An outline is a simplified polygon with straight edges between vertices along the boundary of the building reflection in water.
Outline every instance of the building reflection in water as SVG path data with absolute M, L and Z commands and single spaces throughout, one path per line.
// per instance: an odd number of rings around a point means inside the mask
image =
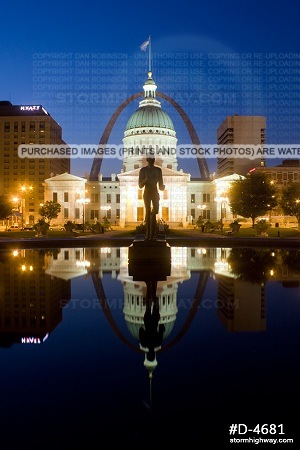
M 220 259 L 215 262 L 214 267 L 214 275 L 218 282 L 218 317 L 228 331 L 240 332 L 245 331 L 252 332 L 266 330 L 266 284 L 273 281 L 282 282 L 283 287 L 299 287 L 300 273 L 300 251 L 291 249 L 272 249 L 234 248 L 232 249 L 221 249 Z
M 227 404 L 247 408 L 257 387 L 256 381 L 269 376 L 281 361 L 282 372 L 273 380 L 270 393 L 279 379 L 287 380 L 292 372 L 296 378 L 297 331 L 295 322 L 278 357 L 277 345 L 284 341 L 281 331 L 287 324 L 274 330 L 275 340 L 270 334 L 262 335 L 268 326 L 266 322 L 266 296 L 275 291 L 267 286 L 275 281 L 281 283 L 288 298 L 290 287 L 299 287 L 300 250 L 291 249 L 273 249 L 171 248 L 171 271 L 162 279 L 149 280 L 133 276 L 129 271 L 128 248 L 104 248 L 4 251 L 0 252 L 0 346 L 14 346 L 9 352 L 5 349 L 8 362 L 14 361 L 3 381 L 6 388 L 3 417 L 24 435 L 23 423 L 31 434 L 34 419 L 37 433 L 47 436 L 49 429 L 42 426 L 44 421 L 52 422 L 54 410 L 62 428 L 76 432 L 75 428 L 85 427 L 85 439 L 92 427 L 99 432 L 99 422 L 113 432 L 125 422 L 126 432 L 136 422 L 133 432 L 142 437 L 143 427 L 147 428 L 147 437 L 164 423 L 165 416 L 170 419 L 169 426 L 178 416 L 187 430 L 191 424 L 198 434 L 198 420 L 203 405 L 209 417 L 213 417 L 215 404 L 220 406 L 220 417 L 232 413 Z M 80 296 L 79 291 L 96 301 L 97 307 L 86 310 L 69 307 L 62 332 L 50 335 L 63 319 L 63 306 L 69 304 L 72 286 L 74 295 Z M 220 374 L 226 374 L 225 386 L 237 369 L 239 384 L 229 389 L 224 401 L 224 387 L 222 383 L 214 390 L 220 381 Z M 244 341 L 246 350 L 262 343 L 264 348 L 254 357 L 248 358 L 243 346 Z M 36 363 L 31 364 L 27 361 L 28 345 L 43 343 L 33 348 Z M 270 308 L 272 318 L 269 323 L 281 324 L 276 309 Z M 122 302 L 120 308 L 111 307 L 110 299 L 116 299 L 116 291 Z M 254 332 L 258 334 L 239 340 L 240 332 Z M 288 399 L 292 391 L 283 389 L 279 395 Z M 254 399 L 264 412 L 264 405 L 259 396 Z M 149 412 L 157 428 L 149 428 Z M 55 364 L 66 354 L 66 364 Z M 155 402 L 152 402 L 152 386 L 155 382 Z M 291 318 L 293 311 L 287 309 L 285 318 Z M 139 407 L 139 418 L 135 417 L 137 399 Z M 187 423 L 180 415 L 183 409 L 187 416 Z M 217 319 L 225 326 L 225 330 L 216 325 Z M 36 382 L 36 368 L 42 369 Z M 20 364 L 14 364 L 15 357 L 20 358 Z M 262 358 L 266 355 L 266 360 L 261 369 Z M 68 386 L 60 381 L 70 379 Z M 212 387 L 204 392 L 203 385 Z M 87 420 L 82 421 L 82 410 Z M 69 413 L 70 421 L 64 422 Z M 276 393 L 274 404 L 279 399 Z M 204 427 L 209 423 L 204 418 Z M 285 299 L 280 299 L 281 307 Z M 211 301 L 207 310 L 207 300 Z
M 45 273 L 53 277 L 66 280 L 67 281 L 79 276 L 87 275 L 90 265 L 90 261 L 86 259 L 85 252 L 85 248 L 73 248 L 71 249 L 65 248 L 53 254 L 47 254 L 45 258 Z
M 42 344 L 48 336 L 58 325 L 62 320 L 62 304 L 66 304 L 70 299 L 71 287 L 70 282 L 55 278 L 45 273 L 45 259 L 57 257 L 60 251 L 58 248 L 53 250 L 26 250 L 4 251 L 0 252 L 0 345 L 8 347 L 14 344 Z
M 154 285 L 148 287 L 152 291 L 150 295 L 145 280 L 133 279 L 128 270 L 128 247 L 116 248 L 71 248 L 67 249 L 4 251 L 0 253 L 0 337 L 2 345 L 10 345 L 15 342 L 41 343 L 45 338 L 62 320 L 62 305 L 69 302 L 71 295 L 71 279 L 82 276 L 87 277 L 92 276 L 98 297 L 106 298 L 102 285 L 96 285 L 104 273 L 110 273 L 112 278 L 122 283 L 124 292 L 123 307 L 124 318 L 131 337 L 136 341 L 139 351 L 140 338 L 148 302 L 144 300 L 154 297 Z M 213 277 L 218 285 L 218 297 L 214 302 L 218 317 L 228 331 L 240 332 L 245 331 L 264 331 L 266 327 L 266 284 L 274 281 L 281 282 L 283 287 L 299 287 L 300 273 L 300 251 L 295 249 L 209 248 L 171 247 L 171 273 L 163 279 L 155 280 L 155 304 L 159 312 L 158 328 L 163 325 L 163 339 L 159 351 L 162 352 L 178 341 L 179 336 L 173 336 L 174 325 L 178 314 L 178 285 L 191 279 L 191 272 L 199 273 L 199 281 L 185 326 L 179 333 L 182 337 L 197 312 L 202 299 L 208 277 Z M 106 314 L 109 307 L 102 304 L 103 310 Z M 111 324 L 113 318 L 110 311 Z

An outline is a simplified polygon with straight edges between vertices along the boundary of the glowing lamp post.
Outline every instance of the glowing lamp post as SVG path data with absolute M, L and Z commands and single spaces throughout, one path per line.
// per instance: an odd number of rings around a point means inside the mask
M 24 198 L 25 192 L 30 192 L 34 189 L 33 188 L 32 186 L 26 187 L 28 186 L 23 186 L 20 188 L 21 194 L 21 229 L 23 232 L 24 228 L 24 212 L 25 196 Z
M 226 215 L 226 205 L 228 202 L 228 198 L 223 196 L 218 196 L 220 197 L 216 197 L 215 200 L 218 203 L 220 203 L 220 223 L 221 231 L 223 231 L 223 219 Z M 223 211 L 224 209 L 225 213 L 224 215 Z
M 77 202 L 81 204 L 82 204 L 83 208 L 83 215 L 82 213 L 83 221 L 83 233 L 85 230 L 85 210 L 86 204 L 90 203 L 90 199 L 88 198 L 79 198 L 81 199 L 77 199 Z
M 13 197 L 12 201 L 16 204 L 16 207 L 15 207 L 18 212 L 19 213 L 20 213 L 19 202 L 19 198 L 17 197 Z M 14 221 L 12 218 L 12 223 L 14 223 Z

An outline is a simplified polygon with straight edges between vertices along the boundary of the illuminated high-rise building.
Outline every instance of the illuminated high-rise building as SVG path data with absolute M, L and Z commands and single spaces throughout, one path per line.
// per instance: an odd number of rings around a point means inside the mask
M 240 144 L 243 145 L 259 145 L 265 143 L 266 125 L 266 118 L 263 116 L 241 116 L 236 114 L 231 116 L 227 116 L 217 129 L 217 144 L 227 146 Z M 251 169 L 265 165 L 265 161 L 261 159 L 254 159 L 234 157 L 220 157 L 217 161 L 217 167 L 218 177 L 222 177 L 234 174 L 237 174 L 245 176 Z
M 66 172 L 70 171 L 70 162 L 69 158 L 62 159 L 58 158 L 20 158 L 18 155 L 18 146 L 22 144 L 64 144 L 62 137 L 62 129 L 42 105 L 14 105 L 8 101 L 0 101 L 0 192 L 6 196 L 10 202 L 14 198 L 16 203 L 15 206 L 16 210 L 23 211 L 23 216 L 24 222 L 33 223 L 37 221 L 39 217 L 38 213 L 40 206 L 44 201 L 44 188 L 43 183 L 46 178 Z

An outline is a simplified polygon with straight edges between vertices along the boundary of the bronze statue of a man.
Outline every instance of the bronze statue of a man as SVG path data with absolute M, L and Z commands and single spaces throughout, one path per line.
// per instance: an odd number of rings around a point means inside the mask
M 145 188 L 143 197 L 144 199 L 145 210 L 146 234 L 145 238 L 152 240 L 156 238 L 156 216 L 159 210 L 159 193 L 157 187 L 162 191 L 166 188 L 163 183 L 162 170 L 160 167 L 154 165 L 155 161 L 154 155 L 146 158 L 148 165 L 140 169 L 139 176 L 139 188 Z

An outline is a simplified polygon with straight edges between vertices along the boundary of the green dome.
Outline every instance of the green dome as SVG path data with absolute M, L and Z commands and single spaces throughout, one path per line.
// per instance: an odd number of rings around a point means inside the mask
M 130 333 L 135 339 L 139 340 L 139 330 L 141 326 L 144 326 L 143 322 L 139 323 L 136 323 L 130 322 L 126 320 L 126 322 L 128 329 Z M 164 324 L 165 326 L 165 330 L 163 334 L 163 339 L 167 338 L 171 333 L 173 329 L 175 322 L 176 318 L 175 317 L 172 321 L 164 322 L 159 322 Z
M 159 107 L 154 106 L 150 105 L 144 105 L 146 106 L 139 107 L 131 116 L 128 121 L 126 126 L 125 131 L 136 128 L 143 127 L 153 127 L 166 128 L 175 131 L 173 123 L 169 116 Z

